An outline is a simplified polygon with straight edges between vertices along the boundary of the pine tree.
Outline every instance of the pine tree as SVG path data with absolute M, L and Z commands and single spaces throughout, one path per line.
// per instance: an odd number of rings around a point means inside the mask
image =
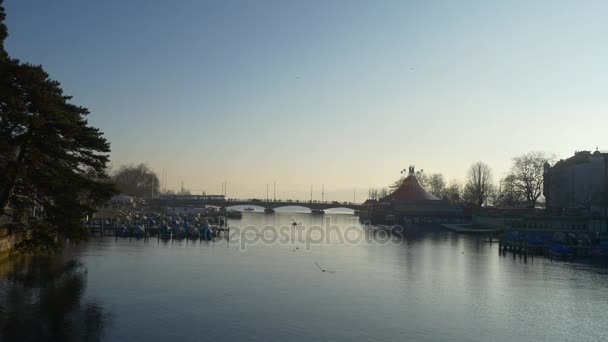
M 82 219 L 116 192 L 105 171 L 109 158 L 110 146 L 98 129 L 88 125 L 86 118 L 88 109 L 70 103 L 71 97 L 64 95 L 59 82 L 52 80 L 42 67 L 24 63 L 10 57 L 5 50 L 4 41 L 7 36 L 7 29 L 4 23 L 5 13 L 0 0 L 0 214 L 7 215 L 9 206 L 16 213 L 24 212 L 35 206 L 42 208 L 43 220 L 32 225 L 28 240 L 23 246 L 42 248 L 54 247 L 66 238 L 77 241 L 87 237 Z

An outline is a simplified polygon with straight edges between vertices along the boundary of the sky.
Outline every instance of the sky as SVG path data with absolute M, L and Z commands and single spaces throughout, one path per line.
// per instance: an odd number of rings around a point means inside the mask
M 194 193 L 219 193 L 225 180 L 229 197 L 265 197 L 267 184 L 277 183 L 277 197 L 308 199 L 312 183 L 315 200 L 320 198 L 323 184 L 326 200 L 352 200 L 363 201 L 370 187 L 384 187 L 398 179 L 402 170 L 412 164 L 428 173 L 442 173 L 446 179 L 464 181 L 469 165 L 479 160 L 491 165 L 496 181 L 507 173 L 514 157 L 530 151 L 544 151 L 566 159 L 576 150 L 608 149 L 608 43 L 608 1 L 271 1 L 117 0 L 95 1 L 69 0 L 5 0 L 9 37 L 5 45 L 12 56 L 34 64 L 41 64 L 75 102 L 90 109 L 89 123 L 101 129 L 112 146 L 111 158 L 114 169 L 123 164 L 145 162 L 160 173 L 167 171 L 167 188 L 179 190 L 181 182 Z

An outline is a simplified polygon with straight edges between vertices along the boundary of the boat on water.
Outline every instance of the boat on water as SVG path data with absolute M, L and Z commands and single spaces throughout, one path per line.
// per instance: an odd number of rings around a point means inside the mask
M 159 237 L 163 239 L 170 239 L 172 235 L 172 230 L 168 225 L 164 224 L 163 224 L 159 230 Z
M 242 213 L 238 211 L 234 210 L 227 210 L 226 213 L 226 217 L 233 219 L 241 219 L 242 217 Z
M 132 229 L 131 234 L 134 237 L 141 237 L 145 236 L 146 232 L 144 227 L 140 225 L 141 226 L 137 226 Z
M 157 225 L 153 225 L 149 227 L 148 230 L 149 235 L 154 235 L 158 234 L 160 229 L 159 228 Z
M 254 208 L 248 207 L 249 208 L 245 208 L 244 211 L 254 211 Z
M 187 237 L 188 235 L 188 233 L 185 228 L 181 227 L 177 227 L 174 231 L 173 234 L 173 238 L 176 239 L 183 239 Z
M 193 225 L 190 225 L 185 229 L 189 239 L 198 239 L 200 238 L 200 234 L 198 229 Z
M 212 227 L 208 225 L 201 227 L 199 229 L 200 238 L 206 240 L 212 240 L 215 234 L 215 233 Z
M 550 256 L 555 257 L 560 257 L 564 258 L 572 256 L 573 254 L 571 249 L 565 246 L 558 242 L 554 242 L 556 243 L 553 243 L 549 250 Z
M 123 225 L 123 226 L 120 227 L 117 233 L 117 236 L 122 237 L 130 237 L 131 235 L 131 233 L 127 227 Z

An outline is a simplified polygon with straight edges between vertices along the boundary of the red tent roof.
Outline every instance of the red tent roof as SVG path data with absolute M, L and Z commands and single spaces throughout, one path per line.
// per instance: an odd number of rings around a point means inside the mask
M 404 180 L 400 187 L 396 189 L 393 193 L 382 199 L 384 201 L 408 201 L 441 200 L 428 192 L 421 186 L 414 173 L 410 172 L 409 176 Z

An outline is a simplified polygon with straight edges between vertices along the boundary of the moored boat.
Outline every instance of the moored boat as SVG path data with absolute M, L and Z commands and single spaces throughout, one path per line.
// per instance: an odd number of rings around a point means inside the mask
M 160 229 L 159 232 L 159 237 L 163 239 L 170 239 L 172 235 L 172 230 L 167 224 L 163 224 Z
M 145 236 L 146 232 L 143 226 L 137 226 L 132 229 L 131 234 L 134 237 L 141 237 Z
M 205 240 L 209 240 L 213 239 L 214 235 L 214 232 L 211 226 L 207 225 L 204 226 L 199 228 L 200 237 Z
M 173 238 L 176 239 L 182 239 L 187 237 L 188 235 L 187 231 L 182 227 L 178 227 L 174 230 L 173 234 Z
M 117 235 L 120 237 L 130 237 L 131 235 L 131 233 L 124 225 L 118 230 Z

